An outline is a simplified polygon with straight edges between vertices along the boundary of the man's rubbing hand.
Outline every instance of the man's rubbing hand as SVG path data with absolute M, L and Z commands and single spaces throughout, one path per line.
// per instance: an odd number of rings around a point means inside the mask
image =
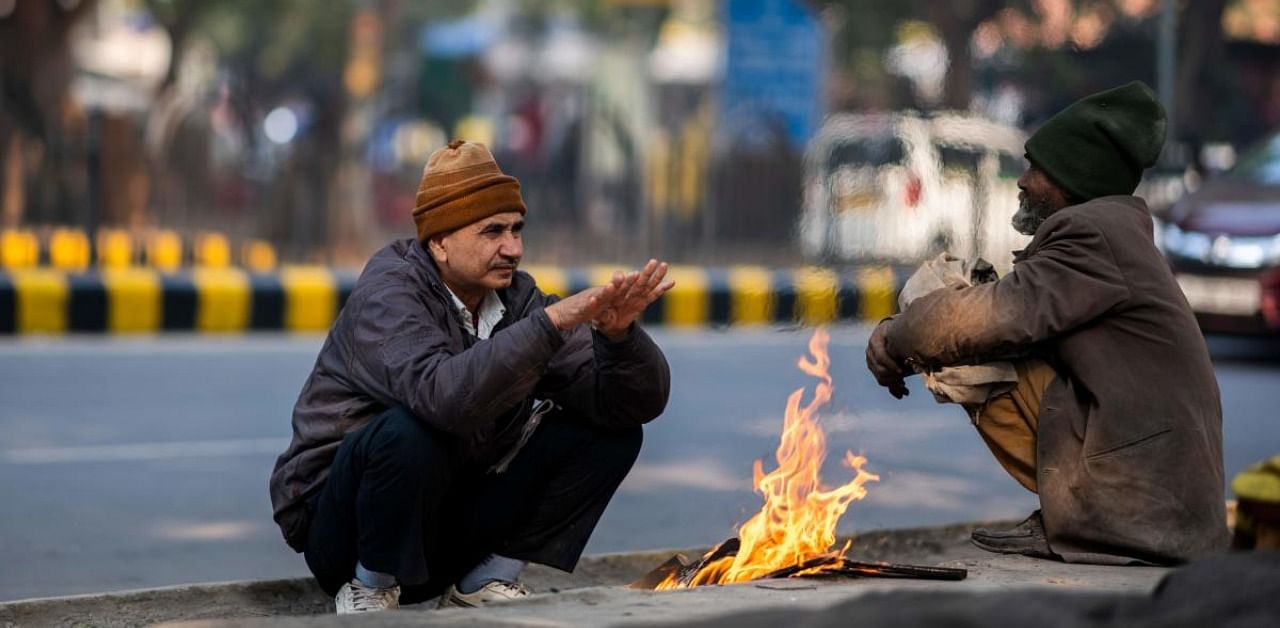
M 639 318 L 645 308 L 674 286 L 674 280 L 663 281 L 668 271 L 668 264 L 651 258 L 640 271 L 625 274 L 620 271 L 615 273 L 611 280 L 610 285 L 616 288 L 615 296 L 612 302 L 593 319 L 597 330 L 614 342 L 625 338 L 633 322 Z
M 596 318 L 606 308 L 612 304 L 617 295 L 618 287 L 614 281 L 604 286 L 589 288 L 559 301 L 545 308 L 546 313 L 556 328 L 562 331 L 567 331 Z
M 890 353 L 887 343 L 887 335 L 893 319 L 888 319 L 880 323 L 873 331 L 870 337 L 866 351 L 866 359 L 868 368 L 881 386 L 886 387 L 895 398 L 900 399 L 910 394 L 904 382 L 904 372 L 898 361 Z

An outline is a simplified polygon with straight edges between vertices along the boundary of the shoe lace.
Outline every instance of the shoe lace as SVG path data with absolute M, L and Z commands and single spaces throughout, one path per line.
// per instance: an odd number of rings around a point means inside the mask
M 531 594 L 530 590 L 521 583 L 517 582 L 495 581 L 495 583 L 512 597 L 523 597 Z
M 395 588 L 382 588 L 359 586 L 352 586 L 352 608 L 358 611 L 378 610 L 388 608 L 394 601 L 396 597 Z

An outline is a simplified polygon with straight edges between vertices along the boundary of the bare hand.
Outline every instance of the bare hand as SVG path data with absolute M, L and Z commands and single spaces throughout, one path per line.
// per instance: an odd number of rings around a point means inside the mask
M 881 322 L 871 334 L 866 351 L 866 360 L 868 368 L 873 374 L 880 385 L 886 387 L 895 398 L 900 399 L 910 394 L 904 382 L 905 373 L 902 367 L 889 350 L 887 340 L 887 335 L 893 320 L 889 319 Z
M 612 304 L 618 295 L 618 286 L 612 282 L 604 286 L 589 288 L 559 301 L 544 309 L 553 324 L 561 331 L 567 331 L 596 318 L 608 307 Z
M 638 319 L 646 308 L 674 286 L 674 281 L 663 281 L 668 271 L 668 264 L 650 259 L 640 272 L 624 274 L 620 271 L 615 273 L 610 283 L 617 291 L 616 296 L 611 304 L 593 320 L 600 332 L 613 339 L 619 339 L 625 335 L 633 322 Z

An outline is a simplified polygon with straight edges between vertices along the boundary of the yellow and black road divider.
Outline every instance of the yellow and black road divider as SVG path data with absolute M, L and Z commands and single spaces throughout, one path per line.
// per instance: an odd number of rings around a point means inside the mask
M 232 268 L 196 268 L 173 273 L 137 267 L 77 272 L 43 268 L 0 271 L 0 334 L 122 333 L 185 332 L 318 331 L 327 329 L 354 284 L 355 276 L 315 267 L 287 267 L 275 272 L 261 273 Z
M 74 272 L 95 269 L 129 269 L 136 266 L 143 266 L 164 272 L 175 272 L 190 266 L 221 269 L 236 266 L 259 272 L 271 271 L 277 267 L 276 249 L 268 242 L 251 239 L 236 244 L 222 232 L 202 231 L 186 237 L 173 230 L 163 229 L 146 229 L 132 230 L 109 228 L 98 230 L 93 238 L 85 231 L 77 228 L 55 227 L 36 229 L 0 229 L 0 270 L 48 268 Z
M 234 333 L 260 331 L 317 332 L 327 330 L 354 288 L 357 274 L 324 267 L 284 267 L 274 272 L 256 272 L 234 268 L 194 268 L 170 273 L 139 267 L 74 272 L 45 268 L 0 269 L 0 335 L 25 334 L 198 332 L 203 333 Z M 678 285 L 644 312 L 645 324 L 692 327 L 718 325 L 820 324 L 839 321 L 876 321 L 895 312 L 896 297 L 905 275 L 902 271 L 880 266 L 840 271 L 816 267 L 779 270 L 757 267 L 704 268 L 675 266 L 669 272 Z M 614 267 L 569 268 L 534 266 L 527 268 L 544 291 L 564 295 L 606 282 Z

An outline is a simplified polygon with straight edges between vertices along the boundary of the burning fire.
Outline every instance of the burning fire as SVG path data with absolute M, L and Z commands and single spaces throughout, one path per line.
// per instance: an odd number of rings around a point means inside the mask
M 839 566 L 850 544 L 832 552 L 837 524 L 851 502 L 866 497 L 866 482 L 879 480 L 878 476 L 864 470 L 865 458 L 846 451 L 843 463 L 856 473 L 845 485 L 827 491 L 818 475 L 826 455 L 826 435 L 818 423 L 818 410 L 830 401 L 832 392 L 828 346 L 829 336 L 825 329 L 819 327 L 809 341 L 809 350 L 814 359 L 802 356 L 796 364 L 801 371 L 819 379 L 812 400 L 803 407 L 799 406 L 805 388 L 797 389 L 788 397 L 780 443 L 776 451 L 777 468 L 765 475 L 761 459 L 754 462 L 753 489 L 763 495 L 765 503 L 760 511 L 738 529 L 740 547 L 735 555 L 708 560 L 691 579 L 672 574 L 654 588 L 662 590 L 713 584 L 725 584 L 752 580 L 779 570 L 826 557 L 827 561 L 818 560 L 799 574 L 820 572 L 825 568 Z

